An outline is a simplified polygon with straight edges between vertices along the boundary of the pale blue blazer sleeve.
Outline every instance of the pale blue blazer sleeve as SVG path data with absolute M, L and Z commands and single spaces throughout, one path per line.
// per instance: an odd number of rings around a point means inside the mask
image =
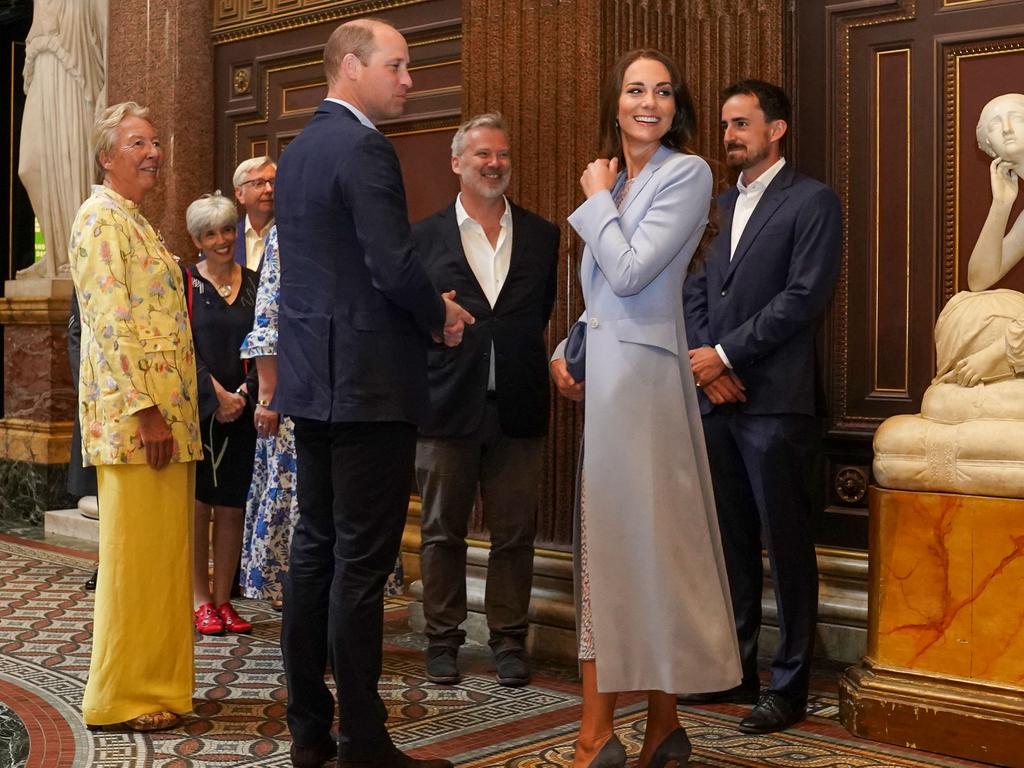
M 568 221 L 590 249 L 594 259 L 612 290 L 617 296 L 631 296 L 641 291 L 677 256 L 696 229 L 706 225 L 708 206 L 712 191 L 712 174 L 707 164 L 699 156 L 676 153 L 654 170 L 652 176 L 622 213 L 626 217 L 632 209 L 645 212 L 629 238 L 624 235 L 618 210 L 609 191 L 602 191 L 588 199 L 569 216 Z

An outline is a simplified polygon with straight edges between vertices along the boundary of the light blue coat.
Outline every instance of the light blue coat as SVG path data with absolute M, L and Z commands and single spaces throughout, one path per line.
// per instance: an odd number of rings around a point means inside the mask
M 610 192 L 595 194 L 570 215 L 569 222 L 585 242 L 580 274 L 586 309 L 581 319 L 588 323 L 587 340 L 583 474 L 590 591 L 599 690 L 606 691 L 655 689 L 670 692 L 694 692 L 726 689 L 739 684 L 741 676 L 736 634 L 695 387 L 689 365 L 682 304 L 683 277 L 705 229 L 712 192 L 712 173 L 702 158 L 661 147 L 635 178 L 619 213 Z

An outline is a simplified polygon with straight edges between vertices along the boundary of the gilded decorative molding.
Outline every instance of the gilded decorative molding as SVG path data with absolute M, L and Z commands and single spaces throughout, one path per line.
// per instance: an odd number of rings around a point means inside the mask
M 234 96 L 242 96 L 248 94 L 251 88 L 251 82 L 252 72 L 251 67 L 237 67 L 232 78 L 233 92 Z
M 832 30 L 836 43 L 838 68 L 836 81 L 839 92 L 835 101 L 837 106 L 835 140 L 837 151 L 836 174 L 831 183 L 840 198 L 843 215 L 843 259 L 832 305 L 832 348 L 834 355 L 832 378 L 833 407 L 832 428 L 841 430 L 848 429 L 863 433 L 872 431 L 882 421 L 882 417 L 852 415 L 848 409 L 849 379 L 849 243 L 851 114 L 850 80 L 852 71 L 851 52 L 851 35 L 855 30 L 887 24 L 913 20 L 917 14 L 916 0 L 893 2 L 886 0 L 874 0 L 869 4 L 856 2 L 842 5 L 828 11 L 828 28 Z
M 290 0 L 286 3 L 281 0 L 263 0 L 258 7 L 253 7 L 252 0 L 213 0 L 213 28 L 211 38 L 214 45 L 229 43 L 330 22 L 342 22 L 349 19 L 383 12 L 431 1 L 429 0 Z
M 960 197 L 959 188 L 960 166 L 960 64 L 962 60 L 1024 51 L 1024 44 L 1019 37 L 1013 40 L 981 43 L 975 42 L 943 46 L 943 85 L 942 236 L 941 269 L 942 290 L 941 299 L 943 304 L 959 291 L 959 245 Z
M 70 458 L 71 434 L 73 425 L 71 421 L 44 422 L 20 418 L 2 418 L 0 422 L 0 458 L 46 465 L 67 464 Z

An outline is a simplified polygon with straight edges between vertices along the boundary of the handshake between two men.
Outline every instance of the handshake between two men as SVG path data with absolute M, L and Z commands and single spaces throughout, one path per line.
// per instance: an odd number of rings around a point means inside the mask
M 462 341 L 465 326 L 475 324 L 475 318 L 454 300 L 456 292 L 453 290 L 442 293 L 445 307 L 445 320 L 442 337 L 434 336 L 434 342 L 443 343 L 449 347 L 458 346 Z

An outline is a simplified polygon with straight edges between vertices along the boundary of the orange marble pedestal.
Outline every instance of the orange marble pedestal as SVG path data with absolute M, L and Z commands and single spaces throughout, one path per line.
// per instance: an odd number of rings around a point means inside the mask
M 889 490 L 872 487 L 870 495 L 870 562 L 867 654 L 860 664 L 848 670 L 840 683 L 840 718 L 849 731 L 866 738 L 1017 768 L 1024 768 L 1024 500 Z

